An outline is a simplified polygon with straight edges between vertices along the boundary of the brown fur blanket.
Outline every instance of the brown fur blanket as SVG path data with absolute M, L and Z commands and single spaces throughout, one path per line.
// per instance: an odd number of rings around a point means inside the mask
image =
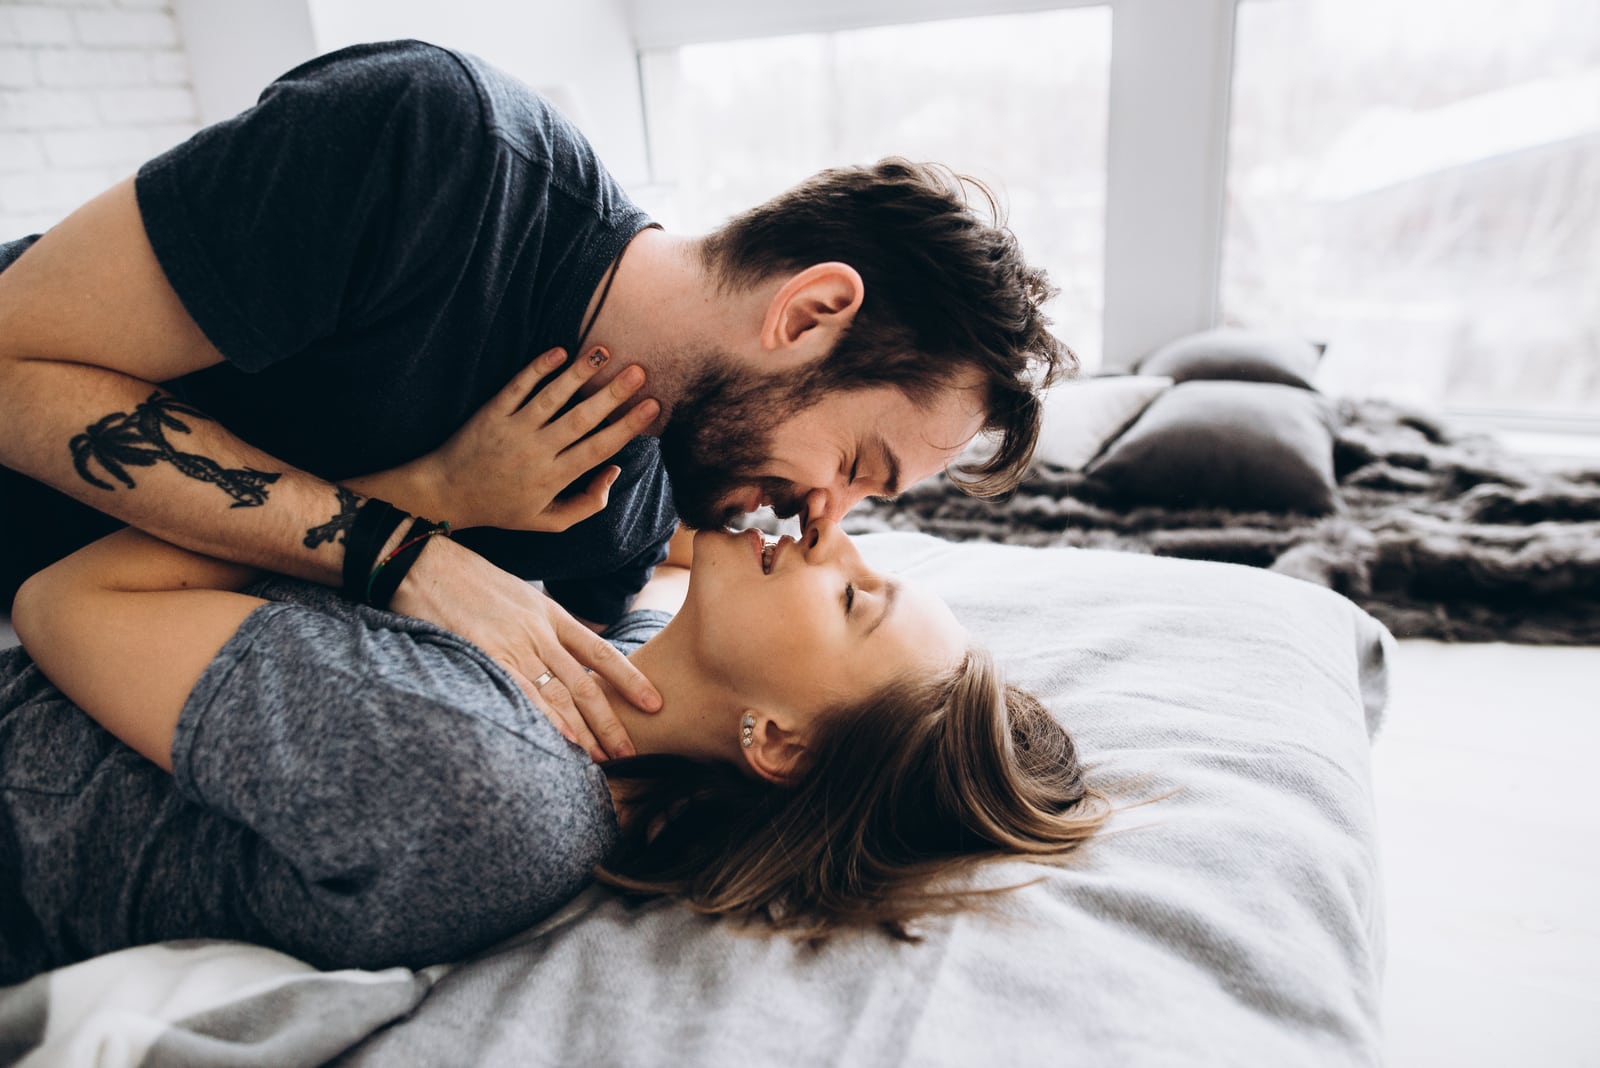
M 987 540 L 1027 545 L 1088 547 L 1230 562 L 1267 568 L 1325 585 L 1353 599 L 1403 638 L 1600 645 L 1600 468 L 1558 470 L 1509 453 L 1487 437 L 1458 433 L 1436 418 L 1377 401 L 1345 401 L 1341 403 L 1333 456 L 1342 499 L 1339 511 L 1323 517 L 1214 510 L 1119 506 L 1082 475 L 1039 465 L 1008 502 L 988 503 L 964 496 L 944 477 L 913 487 L 892 504 L 867 502 L 845 521 L 850 532 L 913 528 L 951 540 Z

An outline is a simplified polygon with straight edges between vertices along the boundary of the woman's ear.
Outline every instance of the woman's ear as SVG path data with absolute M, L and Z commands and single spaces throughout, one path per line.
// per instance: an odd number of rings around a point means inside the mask
M 741 717 L 741 751 L 749 767 L 759 776 L 778 785 L 787 785 L 800 773 L 807 750 L 798 733 L 781 725 L 772 717 L 758 711 L 747 709 Z
M 864 298 L 864 283 L 858 271 L 848 264 L 834 261 L 816 264 L 792 275 L 770 300 L 761 330 L 761 346 L 767 352 L 800 357 L 800 363 L 826 356 L 851 324 Z

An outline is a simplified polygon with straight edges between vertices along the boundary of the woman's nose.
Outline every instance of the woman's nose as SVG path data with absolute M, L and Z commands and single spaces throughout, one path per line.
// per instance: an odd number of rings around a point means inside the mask
M 811 518 L 802 532 L 801 542 L 808 562 L 817 562 L 830 556 L 840 538 L 844 537 L 837 524 L 825 518 Z

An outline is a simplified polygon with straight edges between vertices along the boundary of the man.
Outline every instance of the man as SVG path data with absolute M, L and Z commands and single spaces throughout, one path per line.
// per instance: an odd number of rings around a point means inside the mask
M 504 663 L 534 700 L 595 752 L 591 726 L 613 756 L 630 751 L 589 668 L 647 711 L 660 700 L 646 681 L 574 615 L 599 625 L 615 620 L 661 558 L 678 519 L 712 525 L 762 504 L 836 518 L 868 494 L 888 495 L 947 466 L 979 431 L 999 436 L 999 448 L 977 473 L 977 492 L 1001 492 L 1019 479 L 1038 429 L 1037 387 L 1073 360 L 1045 329 L 1046 280 L 1024 262 L 1012 236 L 967 210 L 957 181 L 901 160 L 823 174 L 700 240 L 665 235 L 629 202 L 576 131 L 524 86 L 474 59 L 413 41 L 351 48 L 304 64 L 267 88 L 257 106 L 157 158 L 37 240 L 0 246 L 0 458 L 11 595 L 22 576 L 123 521 L 197 551 L 338 586 L 367 475 L 388 472 L 387 486 L 424 456 L 457 458 L 446 478 L 404 479 L 401 510 L 475 528 L 429 542 L 393 595 L 391 606 L 463 633 Z M 544 530 L 516 491 L 517 472 L 538 459 L 518 435 L 471 417 L 544 350 L 560 347 L 581 358 L 616 353 L 587 385 L 627 392 L 624 368 L 642 368 L 645 386 L 604 512 L 559 532 Z

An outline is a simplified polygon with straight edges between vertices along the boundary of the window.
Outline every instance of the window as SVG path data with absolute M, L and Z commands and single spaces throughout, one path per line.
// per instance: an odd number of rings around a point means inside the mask
M 644 50 L 640 57 L 655 187 L 640 199 L 675 230 L 703 231 L 829 165 L 868 162 L 889 154 L 938 161 L 985 181 L 998 194 L 1031 261 L 1046 268 L 1063 293 L 1050 306 L 1055 332 L 1091 363 L 1100 353 L 1105 186 L 1105 146 L 1111 34 L 1109 9 L 1088 7 Z
M 1323 385 L 1336 392 L 1388 396 L 1453 410 L 1600 426 L 1600 191 L 1600 6 L 1588 0 L 1406 0 L 1243 0 L 1238 7 L 1227 204 L 1220 303 L 1228 323 L 1284 326 L 1328 342 Z

